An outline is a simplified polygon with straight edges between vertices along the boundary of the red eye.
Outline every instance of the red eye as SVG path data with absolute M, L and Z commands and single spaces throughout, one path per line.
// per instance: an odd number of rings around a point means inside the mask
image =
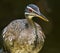
M 29 9 L 29 12 L 32 12 L 32 9 Z

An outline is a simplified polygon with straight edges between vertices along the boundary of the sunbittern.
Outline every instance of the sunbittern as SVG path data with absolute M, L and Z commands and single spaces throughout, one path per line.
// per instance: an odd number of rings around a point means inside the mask
M 3 35 L 4 45 L 5 50 L 9 53 L 38 53 L 41 49 L 44 43 L 44 38 L 45 36 L 42 30 L 40 25 L 34 22 L 32 19 L 34 16 L 36 18 L 37 17 L 42 19 L 43 20 L 48 22 L 48 19 L 44 16 L 43 16 L 39 10 L 39 9 L 36 5 L 32 4 L 30 4 L 26 7 L 25 11 L 25 15 L 26 19 L 18 19 L 13 21 L 8 25 L 4 28 L 2 35 Z

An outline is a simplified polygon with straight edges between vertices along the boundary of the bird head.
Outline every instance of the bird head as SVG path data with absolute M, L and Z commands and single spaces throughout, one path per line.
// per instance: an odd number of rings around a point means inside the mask
M 48 22 L 49 20 L 40 12 L 39 7 L 34 4 L 31 4 L 27 5 L 27 6 L 25 10 L 25 14 L 26 18 L 32 19 L 33 17 L 37 17 L 43 20 Z

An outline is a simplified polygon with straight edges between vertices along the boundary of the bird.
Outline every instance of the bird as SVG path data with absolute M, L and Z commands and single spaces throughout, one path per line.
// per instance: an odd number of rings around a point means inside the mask
M 10 22 L 2 31 L 3 40 L 4 44 L 3 43 L 4 47 L 4 51 L 7 53 L 38 53 L 42 48 L 44 44 L 45 40 L 45 35 L 43 31 L 41 26 L 37 23 L 34 21 L 33 22 L 33 17 L 36 18 L 38 18 L 46 22 L 50 21 L 43 15 L 39 9 L 39 7 L 37 5 L 33 4 L 28 4 L 25 9 L 24 11 L 25 19 L 17 19 Z

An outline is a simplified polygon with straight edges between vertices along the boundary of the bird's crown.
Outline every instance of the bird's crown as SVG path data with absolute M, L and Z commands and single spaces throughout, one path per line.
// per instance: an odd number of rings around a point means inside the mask
M 27 5 L 27 6 L 25 10 L 25 12 L 33 12 L 40 15 L 40 12 L 39 7 L 34 4 L 31 4 Z

